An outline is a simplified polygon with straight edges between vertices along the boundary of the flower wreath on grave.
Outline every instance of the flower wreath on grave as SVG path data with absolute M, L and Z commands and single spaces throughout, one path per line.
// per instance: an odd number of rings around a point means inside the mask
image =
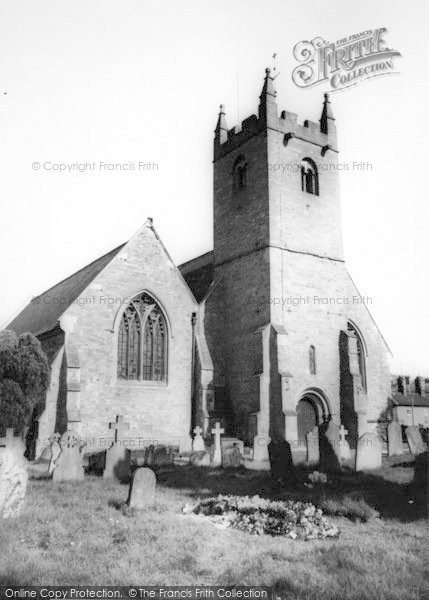
M 255 496 L 249 497 L 219 495 L 215 498 L 209 498 L 201 500 L 194 506 L 186 506 L 183 512 L 198 514 L 214 518 L 218 524 L 221 520 L 224 526 L 230 526 L 256 535 L 265 534 L 276 536 L 288 536 L 294 539 L 306 540 L 315 539 L 335 538 L 339 536 L 339 529 L 328 520 L 323 514 L 322 509 L 318 508 L 310 502 L 294 501 L 272 501 Z

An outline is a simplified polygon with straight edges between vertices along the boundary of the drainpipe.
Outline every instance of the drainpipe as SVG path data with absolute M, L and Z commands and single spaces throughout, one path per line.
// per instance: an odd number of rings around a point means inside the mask
M 193 312 L 191 317 L 192 335 L 192 347 L 191 370 L 191 433 L 191 439 L 192 437 L 193 429 L 197 423 L 195 422 L 196 416 L 196 403 L 195 392 L 196 388 L 195 381 L 195 361 L 196 325 L 196 314 L 197 313 Z

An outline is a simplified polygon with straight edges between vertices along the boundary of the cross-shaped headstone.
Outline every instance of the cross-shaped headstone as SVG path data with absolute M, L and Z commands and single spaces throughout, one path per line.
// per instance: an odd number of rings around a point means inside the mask
M 205 451 L 205 444 L 201 434 L 203 431 L 201 427 L 197 425 L 193 430 L 193 431 L 195 435 L 192 444 L 192 448 L 194 452 Z
M 111 423 L 109 423 L 109 428 L 115 430 L 115 443 L 122 442 L 124 438 L 124 432 L 129 429 L 130 424 L 128 423 L 124 423 L 123 421 L 124 417 L 122 415 L 118 415 L 115 422 Z
M 341 443 L 344 443 L 346 440 L 346 435 L 350 432 L 346 429 L 345 429 L 343 424 L 342 424 L 339 430 L 340 440 Z
M 211 433 L 215 436 L 214 454 L 213 455 L 212 464 L 216 465 L 220 465 L 222 463 L 221 446 L 220 439 L 225 430 L 221 427 L 220 422 L 216 422 L 215 427 L 211 429 Z

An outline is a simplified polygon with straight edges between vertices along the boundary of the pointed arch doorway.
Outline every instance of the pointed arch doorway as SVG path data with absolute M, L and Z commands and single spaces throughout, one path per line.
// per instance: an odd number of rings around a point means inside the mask
M 302 396 L 297 405 L 297 428 L 299 447 L 306 448 L 306 436 L 314 427 L 318 427 L 322 424 L 327 421 L 330 415 L 329 408 L 325 397 L 320 391 L 308 390 Z

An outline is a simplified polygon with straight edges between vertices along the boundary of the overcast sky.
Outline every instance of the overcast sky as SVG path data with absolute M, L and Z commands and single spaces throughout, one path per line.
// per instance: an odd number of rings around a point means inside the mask
M 272 65 L 272 54 L 277 51 L 277 96 L 279 108 L 299 113 L 299 119 L 319 120 L 325 84 L 302 90 L 292 82 L 291 73 L 296 64 L 291 51 L 297 42 L 320 36 L 331 42 L 368 29 L 387 27 L 386 44 L 403 55 L 394 62 L 399 74 L 375 78 L 330 96 L 338 130 L 340 162 L 370 162 L 372 170 L 342 172 L 341 177 L 345 255 L 349 270 L 362 295 L 372 298 L 370 309 L 393 352 L 392 370 L 429 376 L 429 299 L 428 170 L 425 144 L 428 137 L 427 2 L 310 0 L 304 3 L 270 0 L 118 0 L 114 2 L 105 0 L 2 0 L 0 26 L 1 188 L 2 203 L 0 231 L 1 283 L 0 324 L 6 320 L 33 297 L 129 238 L 149 215 L 176 264 L 212 249 L 212 143 L 219 103 L 225 103 L 229 128 L 256 111 L 266 66 Z M 101 170 L 99 163 L 144 163 L 154 161 L 159 170 Z M 43 165 L 74 162 L 96 164 L 96 169 L 58 173 Z M 42 166 L 37 171 L 31 167 L 37 161 Z

